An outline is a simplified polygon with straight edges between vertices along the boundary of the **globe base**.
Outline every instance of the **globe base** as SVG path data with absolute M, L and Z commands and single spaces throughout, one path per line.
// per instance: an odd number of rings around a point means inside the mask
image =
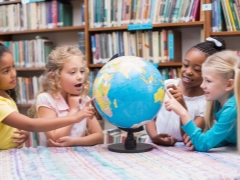
M 141 143 L 136 143 L 136 140 L 133 133 L 136 132 L 142 131 L 143 129 L 143 127 L 141 126 L 139 127 L 134 129 L 130 128 L 124 128 L 118 127 L 118 128 L 127 132 L 127 135 L 125 143 L 122 143 L 112 144 L 108 146 L 108 150 L 111 151 L 121 153 L 138 153 L 150 151 L 153 149 L 153 146 L 149 144 Z
M 118 143 L 116 144 L 112 144 L 108 146 L 108 150 L 113 152 L 124 153 L 138 153 L 150 151 L 153 149 L 153 146 L 149 144 L 143 143 L 137 143 L 135 147 L 136 148 L 130 149 L 126 148 L 125 144 L 123 143 Z

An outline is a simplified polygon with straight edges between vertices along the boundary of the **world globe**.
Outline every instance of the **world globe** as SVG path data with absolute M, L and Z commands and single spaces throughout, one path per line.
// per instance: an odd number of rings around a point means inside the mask
M 141 126 L 154 119 L 160 108 L 162 104 L 164 96 L 164 85 L 162 77 L 160 73 L 157 69 L 152 63 L 147 61 L 142 58 L 133 56 L 121 56 L 109 62 L 102 67 L 98 73 L 94 81 L 93 86 L 93 90 L 94 104 L 97 110 L 102 117 L 109 122 L 114 125 L 121 128 L 138 128 Z

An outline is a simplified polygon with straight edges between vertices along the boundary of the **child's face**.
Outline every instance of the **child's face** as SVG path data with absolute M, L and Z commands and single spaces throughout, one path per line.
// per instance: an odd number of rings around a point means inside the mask
M 223 101 L 227 98 L 229 98 L 224 96 L 228 95 L 227 91 L 229 91 L 228 85 L 228 81 L 224 79 L 219 75 L 218 75 L 214 69 L 205 67 L 202 71 L 203 83 L 202 81 L 201 87 L 203 90 L 205 94 L 205 97 L 207 101 L 212 101 L 217 100 L 221 102 L 225 102 Z
M 83 89 L 83 84 L 85 80 L 85 67 L 83 62 L 81 58 L 76 56 L 73 56 L 65 63 L 62 70 L 60 74 L 60 83 L 63 91 L 67 93 L 75 95 L 79 95 L 82 93 Z
M 190 87 L 188 88 L 199 86 L 202 82 L 202 74 L 201 68 L 202 64 L 205 60 L 206 59 L 206 55 L 198 50 L 192 49 L 185 55 L 185 58 L 182 65 L 181 70 L 182 82 L 185 87 Z
M 14 65 L 14 61 L 12 55 L 8 52 L 4 54 L 0 61 L 0 90 L 1 90 L 5 91 L 10 89 L 14 89 L 16 85 L 16 70 Z

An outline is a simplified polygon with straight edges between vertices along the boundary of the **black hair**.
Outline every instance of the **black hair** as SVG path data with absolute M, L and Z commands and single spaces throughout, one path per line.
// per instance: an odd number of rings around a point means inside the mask
M 226 45 L 224 40 L 222 38 L 215 36 L 216 37 L 211 37 L 214 39 L 222 43 L 222 46 L 220 47 L 216 46 L 216 44 L 214 42 L 206 40 L 207 41 L 198 44 L 192 47 L 189 51 L 193 49 L 196 49 L 206 54 L 207 57 L 223 50 L 226 49 Z
M 17 94 L 15 88 L 13 89 L 6 90 L 6 92 L 16 103 L 17 98 Z M 6 53 L 10 53 L 10 52 L 4 45 L 0 43 L 0 61 L 1 59 L 4 55 Z

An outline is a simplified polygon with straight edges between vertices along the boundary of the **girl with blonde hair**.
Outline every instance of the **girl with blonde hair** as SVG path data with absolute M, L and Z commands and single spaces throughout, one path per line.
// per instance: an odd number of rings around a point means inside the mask
M 238 138 L 240 135 L 240 124 L 239 126 L 240 114 L 237 112 L 240 112 L 240 103 L 239 105 L 240 97 L 240 59 L 234 52 L 230 51 L 223 51 L 215 54 L 207 58 L 207 60 L 203 63 L 202 68 L 202 73 L 203 81 L 200 87 L 203 89 L 206 100 L 208 101 L 204 119 L 205 121 L 205 133 L 193 123 L 187 110 L 180 104 L 176 100 L 167 90 L 166 92 L 170 99 L 165 102 L 165 106 L 167 110 L 173 111 L 180 116 L 183 125 L 182 128 L 185 132 L 190 138 L 192 143 L 197 151 L 207 151 L 212 148 L 226 145 L 231 144 L 237 144 L 238 140 L 238 150 L 239 148 L 239 137 L 237 140 L 237 128 L 238 130 Z
M 42 81 L 42 89 L 37 96 L 35 105 L 29 111 L 31 115 L 37 114 L 39 117 L 51 120 L 52 117 L 68 117 L 82 110 L 90 99 L 88 95 L 89 91 L 90 83 L 88 79 L 89 75 L 89 71 L 84 62 L 84 56 L 80 50 L 76 47 L 70 46 L 62 46 L 56 48 L 49 54 L 45 72 Z M 63 146 L 92 145 L 103 143 L 103 137 L 102 130 L 96 118 L 94 116 L 91 118 L 85 118 L 80 122 L 55 130 L 43 133 L 39 133 L 39 144 L 43 146 Z M 85 136 L 88 129 L 89 135 Z

